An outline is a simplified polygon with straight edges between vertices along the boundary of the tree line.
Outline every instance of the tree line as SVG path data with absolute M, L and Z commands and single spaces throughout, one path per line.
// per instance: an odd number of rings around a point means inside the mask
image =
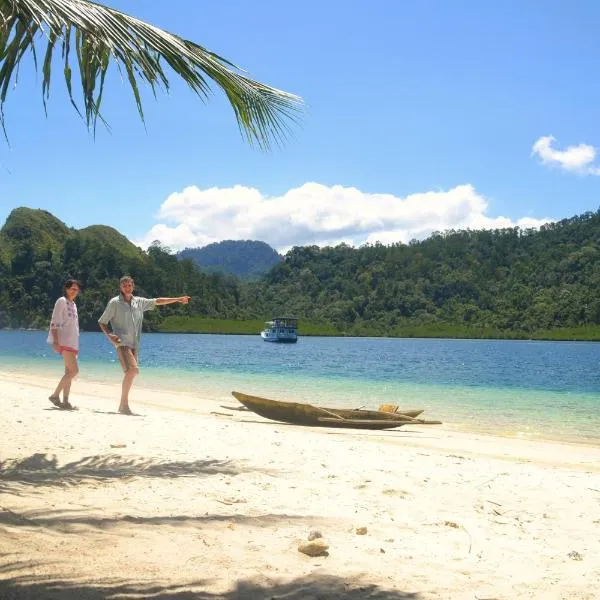
M 600 281 L 600 210 L 524 231 L 518 228 L 437 232 L 424 241 L 390 245 L 376 244 L 355 248 L 343 244 L 324 248 L 313 246 L 295 247 L 259 280 L 250 282 L 220 273 L 204 273 L 190 260 L 182 260 L 157 242 L 146 251 L 136 247 L 117 231 L 107 226 L 94 226 L 79 230 L 71 229 L 48 212 L 21 208 L 13 211 L 0 232 L 0 327 L 45 327 L 65 277 L 79 278 L 85 289 L 78 302 L 82 328 L 93 330 L 108 298 L 117 293 L 117 279 L 126 272 L 136 279 L 137 293 L 148 296 L 187 293 L 194 299 L 187 307 L 170 307 L 149 317 L 148 329 L 159 329 L 163 319 L 170 315 L 235 320 L 268 318 L 276 314 L 293 314 L 306 322 L 325 324 L 344 335 L 406 335 L 411 332 L 469 331 L 482 337 L 526 336 L 537 331 L 600 325 L 600 300 L 597 293 Z
M 496 335 L 526 334 L 534 331 L 600 325 L 600 299 L 597 292 L 600 281 L 600 212 L 589 213 L 545 225 L 538 230 L 513 228 L 438 232 L 423 241 L 392 245 L 374 244 L 356 249 L 342 244 L 336 247 L 295 247 L 285 256 L 285 261 L 271 270 L 262 281 L 251 288 L 252 304 L 264 310 L 291 312 L 301 317 L 332 323 L 345 332 L 360 335 L 380 334 L 401 335 L 415 327 L 435 332 L 436 328 L 456 327 Z

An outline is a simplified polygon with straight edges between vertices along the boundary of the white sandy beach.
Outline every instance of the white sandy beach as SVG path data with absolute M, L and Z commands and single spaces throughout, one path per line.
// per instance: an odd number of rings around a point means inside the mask
M 415 426 L 384 432 L 305 428 L 267 421 L 250 413 L 222 409 L 222 400 L 144 389 L 142 381 L 132 389 L 131 406 L 140 416 L 126 417 L 114 413 L 119 395 L 119 373 L 113 386 L 78 379 L 73 384 L 72 401 L 80 410 L 69 412 L 53 409 L 46 397 L 57 382 L 28 373 L 0 372 L 0 462 L 0 599 L 199 598 L 272 598 L 301 599 L 358 598 L 483 600 L 524 598 L 590 600 L 600 598 L 600 448 L 458 433 L 445 426 Z M 315 529 L 329 546 L 328 556 L 308 557 L 297 549 Z

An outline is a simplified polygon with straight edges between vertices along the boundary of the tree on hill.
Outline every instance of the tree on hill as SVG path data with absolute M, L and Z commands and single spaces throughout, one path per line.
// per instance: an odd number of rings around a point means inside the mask
M 197 44 L 106 6 L 87 0 L 0 0 L 0 124 L 5 125 L 2 109 L 8 93 L 16 81 L 19 68 L 25 54 L 32 50 L 36 69 L 42 73 L 42 94 L 44 107 L 49 96 L 53 55 L 58 48 L 62 55 L 63 71 L 68 92 L 73 104 L 78 111 L 72 92 L 72 54 L 74 54 L 81 84 L 85 117 L 88 127 L 95 127 L 97 119 L 103 120 L 100 112 L 106 73 L 112 60 L 125 75 L 133 93 L 140 117 L 144 117 L 138 83 L 148 84 L 154 93 L 159 89 L 169 90 L 170 82 L 163 65 L 167 65 L 202 99 L 207 99 L 211 91 L 209 80 L 224 92 L 233 110 L 241 131 L 251 143 L 267 148 L 272 140 L 278 141 L 285 137 L 290 121 L 296 117 L 302 101 L 298 96 L 282 91 L 246 77 L 233 63 Z M 37 40 L 42 40 L 46 47 L 44 53 L 35 54 Z

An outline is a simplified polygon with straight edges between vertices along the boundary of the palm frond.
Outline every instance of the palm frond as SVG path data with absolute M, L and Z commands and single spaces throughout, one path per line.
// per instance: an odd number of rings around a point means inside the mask
M 38 39 L 43 39 L 46 46 L 41 65 L 43 107 L 49 97 L 54 51 L 58 45 L 61 51 L 64 67 L 63 74 L 71 102 L 79 112 L 72 90 L 72 52 L 76 55 L 82 90 L 84 113 L 88 127 L 95 127 L 98 119 L 103 120 L 100 112 L 106 73 L 113 60 L 129 82 L 142 122 L 144 117 L 139 84 L 149 84 L 155 96 L 159 89 L 169 90 L 170 83 L 163 65 L 168 65 L 204 101 L 210 96 L 210 81 L 223 90 L 231 105 L 241 131 L 249 141 L 267 149 L 272 141 L 281 142 L 289 132 L 290 123 L 296 122 L 302 107 L 302 99 L 295 95 L 279 90 L 246 77 L 236 65 L 195 43 L 181 38 L 121 12 L 87 0 L 0 0 L 0 121 L 4 127 L 3 108 L 12 82 L 17 80 L 20 62 L 27 51 L 32 51 L 36 69 L 40 70 L 35 45 Z

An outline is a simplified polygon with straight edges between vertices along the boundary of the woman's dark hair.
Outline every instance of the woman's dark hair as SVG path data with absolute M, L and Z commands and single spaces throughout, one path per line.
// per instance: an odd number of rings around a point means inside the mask
M 66 295 L 66 290 L 70 288 L 74 285 L 76 285 L 79 287 L 80 291 L 82 287 L 79 281 L 74 279 L 69 279 L 64 283 L 63 290 L 65 297 Z

